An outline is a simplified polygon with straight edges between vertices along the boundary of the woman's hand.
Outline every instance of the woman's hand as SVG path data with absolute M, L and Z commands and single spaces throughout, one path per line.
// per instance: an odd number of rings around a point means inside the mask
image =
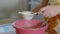
M 40 10 L 41 13 L 46 17 L 50 18 L 56 16 L 58 14 L 60 14 L 60 5 L 55 5 L 57 6 L 47 6 L 41 9 Z

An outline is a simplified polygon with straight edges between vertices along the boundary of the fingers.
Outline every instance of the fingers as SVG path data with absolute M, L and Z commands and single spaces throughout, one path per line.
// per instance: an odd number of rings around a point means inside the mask
M 45 12 L 47 12 L 45 11 L 49 8 L 48 7 L 44 7 L 40 9 L 39 12 L 41 14 L 43 14 Z
M 52 17 L 50 16 L 52 16 L 50 12 L 46 10 L 43 11 L 39 13 L 44 15 L 43 16 L 50 18 Z
M 58 10 L 59 6 L 56 10 L 56 7 L 49 6 L 45 6 L 47 7 L 42 7 L 44 8 L 40 9 L 39 13 L 44 15 L 46 17 L 50 18 L 56 16 L 58 14 L 60 14 L 59 12 L 59 8 Z
M 49 9 L 50 9 L 49 6 L 45 6 L 47 7 L 42 7 L 44 8 L 40 9 L 40 12 L 39 10 L 40 14 L 43 14 L 43 16 L 50 18 L 52 17 L 51 13 Z
M 46 10 L 48 7 L 44 7 L 40 9 L 41 12 Z
M 43 14 L 43 16 L 51 18 L 50 17 L 50 15 L 46 10 Z
M 42 14 L 47 17 L 46 14 L 47 16 L 47 10 L 46 12 L 47 7 L 45 7 L 41 9 L 40 8 L 39 13 Z

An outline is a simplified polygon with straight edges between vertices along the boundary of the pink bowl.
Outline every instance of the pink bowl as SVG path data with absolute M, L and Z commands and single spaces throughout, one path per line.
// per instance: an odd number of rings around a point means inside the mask
M 44 34 L 46 29 L 48 28 L 48 24 L 47 24 L 44 26 L 40 28 L 32 29 L 27 29 L 19 27 L 18 23 L 20 23 L 20 25 L 21 27 L 21 23 L 24 23 L 26 21 L 22 20 L 17 20 L 19 21 L 14 21 L 16 22 L 12 25 L 16 28 L 17 34 Z M 32 23 L 34 23 L 33 25 L 40 22 L 41 24 L 41 21 L 39 20 L 32 20 Z M 22 22 L 22 21 L 23 21 L 24 22 Z M 33 22 L 33 21 L 34 21 L 35 22 Z

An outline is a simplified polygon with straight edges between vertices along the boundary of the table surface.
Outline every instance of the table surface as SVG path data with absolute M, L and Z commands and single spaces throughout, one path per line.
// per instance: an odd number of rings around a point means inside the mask
M 16 20 L 14 19 L 2 19 L 4 20 L 0 20 L 0 25 L 3 24 L 14 23 L 12 22 Z

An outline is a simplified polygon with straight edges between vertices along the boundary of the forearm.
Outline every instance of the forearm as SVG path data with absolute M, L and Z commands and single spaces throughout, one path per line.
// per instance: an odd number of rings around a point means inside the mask
M 38 11 L 43 7 L 47 5 L 49 0 L 43 0 L 42 3 L 41 3 L 33 9 L 33 12 L 37 12 Z

